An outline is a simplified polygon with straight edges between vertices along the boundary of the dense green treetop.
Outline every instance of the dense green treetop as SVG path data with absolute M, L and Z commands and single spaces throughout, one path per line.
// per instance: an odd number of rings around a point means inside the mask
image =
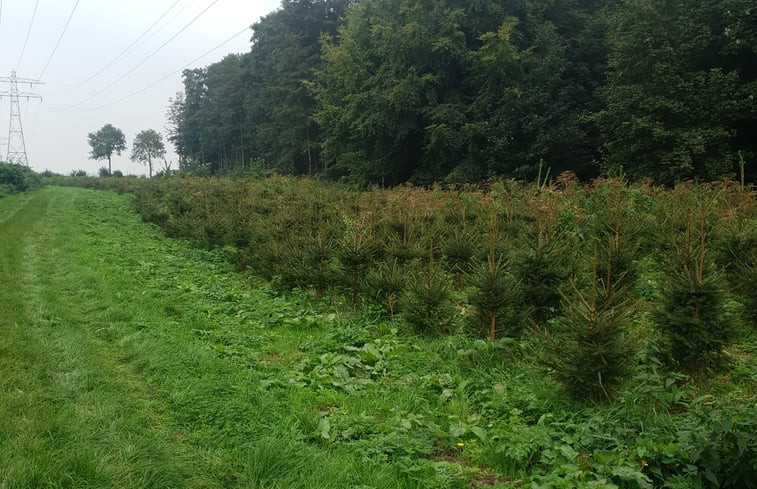
M 322 169 L 320 161 L 320 131 L 313 118 L 315 101 L 306 84 L 312 79 L 314 70 L 322 66 L 320 39 L 322 35 L 334 36 L 352 0 L 311 1 L 284 0 L 280 9 L 263 18 L 253 26 L 253 48 L 245 60 L 244 70 L 249 89 L 245 98 L 246 120 L 251 132 L 251 146 L 256 158 L 262 159 L 282 172 L 294 174 L 311 174 Z
M 743 41 L 753 42 L 755 27 L 749 33 L 743 24 L 750 11 L 747 0 L 716 2 L 629 0 L 622 5 L 612 18 L 609 37 L 612 46 L 607 83 L 603 90 L 607 103 L 606 110 L 600 115 L 611 165 L 624 165 L 630 175 L 637 177 L 652 176 L 667 183 L 690 178 L 714 179 L 733 171 L 739 149 L 754 154 L 755 144 L 747 140 L 748 133 L 755 134 L 755 71 L 752 63 L 745 64 L 745 53 L 751 53 L 754 61 L 755 45 Z
M 142 131 L 136 135 L 132 147 L 132 152 L 131 159 L 147 165 L 149 170 L 149 176 L 152 177 L 153 171 L 153 161 L 165 157 L 165 148 L 162 135 L 153 129 L 149 129 Z
M 88 134 L 88 142 L 91 148 L 90 159 L 99 160 L 108 159 L 108 173 L 112 175 L 111 159 L 113 154 L 120 155 L 126 148 L 126 142 L 125 137 L 122 131 L 111 124 L 107 124 L 95 132 Z
M 545 166 L 555 175 L 569 170 L 586 179 L 621 167 L 631 178 L 651 178 L 668 183 L 691 178 L 710 179 L 736 175 L 742 162 L 754 180 L 757 121 L 757 12 L 750 0 L 614 0 L 610 2 L 557 0 L 283 0 L 280 8 L 254 24 L 249 53 L 229 56 L 207 68 L 184 71 L 184 94 L 170 101 L 168 136 L 184 163 L 212 172 L 237 170 L 254 164 L 279 173 L 316 175 L 364 184 L 466 182 L 497 176 L 531 179 Z

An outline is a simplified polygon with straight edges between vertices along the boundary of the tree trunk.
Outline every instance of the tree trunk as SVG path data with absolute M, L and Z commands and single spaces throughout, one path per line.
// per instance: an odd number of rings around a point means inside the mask
M 306 135 L 306 147 L 307 151 L 308 169 L 308 177 L 312 177 L 312 165 L 311 144 L 309 134 L 309 130 L 308 128 Z
M 496 316 L 497 315 L 492 312 L 490 314 L 490 339 L 492 343 L 495 342 L 496 338 Z

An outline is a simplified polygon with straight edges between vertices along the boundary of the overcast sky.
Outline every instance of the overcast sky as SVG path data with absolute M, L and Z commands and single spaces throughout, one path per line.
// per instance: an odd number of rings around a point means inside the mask
M 127 137 L 127 151 L 113 159 L 113 169 L 132 174 L 147 174 L 146 168 L 129 160 L 132 139 L 140 130 L 153 129 L 165 134 L 165 114 L 169 99 L 182 89 L 181 68 L 257 21 L 280 5 L 280 0 L 80 0 L 61 42 L 47 69 L 43 72 L 77 0 L 0 0 L 0 77 L 9 77 L 12 70 L 17 70 L 17 77 L 36 79 L 40 77 L 45 84 L 40 86 L 19 85 L 19 91 L 34 91 L 43 97 L 42 101 L 21 99 L 21 110 L 29 165 L 38 172 L 47 169 L 68 175 L 73 169 L 85 169 L 92 175 L 108 163 L 88 160 L 89 148 L 86 135 L 109 123 L 121 129 Z M 241 35 L 187 67 L 204 67 L 230 54 L 250 51 L 251 30 L 246 29 Z M 8 96 L 0 99 L 0 159 L 5 159 L 10 109 Z M 162 16 L 161 20 L 136 44 L 120 58 L 116 59 Z M 177 159 L 166 142 L 169 160 L 175 168 Z M 144 61 L 173 36 L 177 36 L 148 60 Z M 0 91 L 8 90 L 8 84 L 0 84 Z M 173 72 L 177 73 L 146 89 Z M 179 32 L 199 16 L 184 32 Z M 119 100 L 138 91 L 142 93 Z M 93 76 L 111 63 L 100 75 Z

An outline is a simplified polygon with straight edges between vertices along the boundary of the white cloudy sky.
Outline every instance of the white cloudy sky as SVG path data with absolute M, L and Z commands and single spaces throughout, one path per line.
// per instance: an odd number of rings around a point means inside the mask
M 180 70 L 186 65 L 252 24 L 279 6 L 279 0 L 80 0 L 57 50 L 44 74 L 42 74 L 77 0 L 0 0 L 0 77 L 9 77 L 13 69 L 19 77 L 35 79 L 40 77 L 46 84 L 33 88 L 44 100 L 20 100 L 29 165 L 38 172 L 47 169 L 68 175 L 73 169 L 84 169 L 94 175 L 104 163 L 88 159 L 87 135 L 108 123 L 120 128 L 127 137 L 127 152 L 113 159 L 113 169 L 133 174 L 145 174 L 147 169 L 129 160 L 131 139 L 141 130 L 151 128 L 164 133 L 166 107 L 169 99 L 182 87 Z M 248 52 L 251 32 L 248 28 L 243 34 L 187 67 L 202 67 L 219 60 L 228 53 Z M 0 99 L 0 158 L 6 157 L 10 102 L 7 96 Z M 148 60 L 144 61 L 198 16 L 199 18 Z M 112 62 L 162 17 L 144 37 L 120 58 Z M 176 162 L 176 156 L 170 151 L 166 159 Z M 29 85 L 19 85 L 20 91 L 30 91 Z M 173 75 L 149 88 L 145 89 L 175 71 Z M 8 89 L 8 84 L 0 84 L 0 92 Z M 142 93 L 119 100 L 143 89 Z M 91 77 L 109 64 L 108 68 Z

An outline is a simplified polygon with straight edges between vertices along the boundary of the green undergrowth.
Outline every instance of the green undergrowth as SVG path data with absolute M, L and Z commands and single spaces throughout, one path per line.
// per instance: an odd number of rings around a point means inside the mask
M 39 188 L 42 184 L 40 176 L 27 167 L 21 165 L 4 163 L 0 160 L 0 200 L 7 196 L 21 192 Z
M 63 487 L 414 488 L 528 487 L 543 488 L 755 487 L 757 468 L 757 382 L 756 339 L 747 335 L 727 353 L 733 368 L 706 381 L 693 382 L 686 375 L 670 373 L 644 319 L 632 325 L 643 346 L 629 364 L 630 375 L 613 402 L 596 405 L 569 400 L 543 370 L 538 339 L 479 341 L 454 331 L 445 336 L 419 336 L 400 319 L 389 319 L 377 305 L 351 304 L 347 297 L 298 290 L 281 295 L 264 280 L 235 271 L 227 259 L 232 248 L 205 251 L 163 236 L 158 229 L 140 221 L 130 196 L 79 189 L 51 188 L 0 202 L 0 260 L 3 283 L 0 312 L 0 488 Z

